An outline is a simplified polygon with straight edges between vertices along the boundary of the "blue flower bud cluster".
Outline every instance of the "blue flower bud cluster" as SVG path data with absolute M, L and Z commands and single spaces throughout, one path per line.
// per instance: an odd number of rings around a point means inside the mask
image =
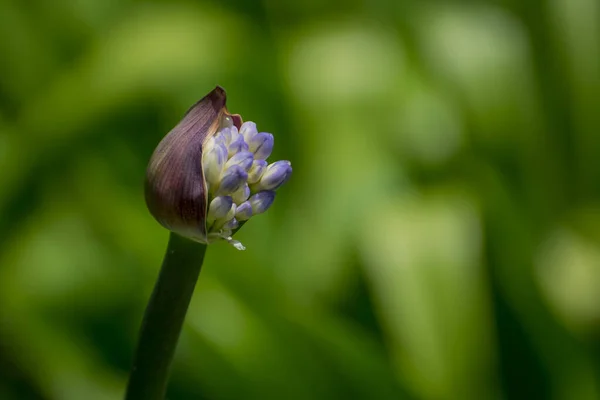
M 276 190 L 290 178 L 292 170 L 290 161 L 277 161 L 268 165 L 266 160 L 273 150 L 274 140 L 272 133 L 258 132 L 255 123 L 249 121 L 242 124 L 238 132 L 237 126 L 229 124 L 208 140 L 204 147 L 202 163 L 208 191 L 209 203 L 207 218 L 208 240 L 226 239 L 238 248 L 244 249 L 240 243 L 231 239 L 231 235 L 239 226 L 240 222 L 246 221 L 255 215 L 263 213 L 272 205 L 275 198 Z

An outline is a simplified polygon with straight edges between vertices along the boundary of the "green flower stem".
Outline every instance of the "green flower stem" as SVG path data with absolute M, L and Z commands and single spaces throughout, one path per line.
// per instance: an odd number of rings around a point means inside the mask
M 126 393 L 125 400 L 164 400 L 170 366 L 185 317 L 202 265 L 207 245 L 196 243 L 175 234 L 171 233 L 159 276 L 146 309 L 140 332 L 138 345 L 135 355 Z

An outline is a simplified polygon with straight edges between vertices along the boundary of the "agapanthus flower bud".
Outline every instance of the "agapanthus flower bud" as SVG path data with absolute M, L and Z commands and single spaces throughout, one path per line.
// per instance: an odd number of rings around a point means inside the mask
M 249 121 L 243 123 L 239 131 L 239 133 L 243 136 L 246 143 L 249 143 L 254 136 L 258 133 L 256 125 L 254 122 Z
M 244 169 L 244 170 L 248 172 L 253 163 L 253 153 L 246 151 L 241 151 L 230 158 L 225 164 L 226 169 L 233 165 L 238 165 Z
M 274 140 L 273 136 L 269 133 L 264 132 L 260 132 L 252 137 L 248 143 L 249 150 L 255 154 L 255 159 L 264 160 L 269 157 L 272 151 L 274 144 Z
M 275 197 L 275 191 L 262 191 L 257 193 L 250 197 L 249 202 L 252 208 L 252 214 L 255 215 L 263 213 L 271 206 L 274 201 Z
M 250 203 L 251 202 L 245 201 L 238 206 L 236 210 L 235 218 L 239 221 L 245 221 L 251 218 L 252 216 L 252 207 Z
M 254 160 L 250 169 L 248 173 L 248 183 L 251 184 L 258 182 L 262 176 L 267 167 L 268 163 L 264 160 Z
M 245 184 L 246 184 L 248 176 L 247 172 L 241 167 L 238 165 L 232 165 L 226 170 L 222 176 L 219 188 L 218 193 L 222 195 L 228 195 L 235 192 Z
M 258 132 L 255 122 L 242 122 L 240 115 L 231 114 L 227 111 L 225 91 L 218 86 L 189 110 L 180 123 L 165 136 L 153 154 L 148 166 L 146 180 L 146 202 L 151 213 L 163 226 L 178 234 L 199 242 L 208 244 L 220 240 L 226 240 L 240 250 L 244 249 L 243 245 L 230 237 L 252 216 L 265 212 L 274 201 L 276 189 L 288 180 L 291 173 L 291 164 L 287 161 L 274 163 L 268 166 L 265 160 L 272 152 L 274 140 L 270 133 Z
M 253 190 L 257 191 L 268 190 L 275 190 L 287 181 L 290 177 L 292 172 L 291 163 L 288 161 L 282 160 L 269 165 L 266 169 L 258 183 L 253 186 Z
M 236 134 L 236 136 L 232 137 L 231 141 L 228 146 L 228 153 L 229 157 L 231 157 L 235 155 L 235 154 L 239 152 L 246 151 L 249 149 L 249 145 L 245 142 L 243 136 Z
M 208 212 L 207 217 L 207 222 L 210 224 L 216 220 L 225 218 L 230 211 L 234 203 L 232 197 L 228 196 L 217 196 L 210 203 Z
M 234 126 L 229 126 L 225 127 L 214 136 L 219 140 L 220 140 L 227 146 L 231 143 L 232 139 L 232 128 L 234 128 Z
M 224 216 L 218 219 L 216 219 L 210 227 L 213 229 L 217 230 L 223 228 L 224 225 L 229 221 L 234 218 L 236 211 L 237 207 L 235 203 L 232 203 L 231 207 L 230 208 Z
M 203 165 L 205 177 L 207 181 L 210 185 L 214 185 L 218 183 L 226 163 L 228 155 L 227 150 L 223 143 L 217 142 L 214 138 L 210 138 L 207 144 L 205 153 L 203 159 Z
M 233 200 L 236 204 L 240 204 L 244 202 L 249 198 L 251 191 L 248 185 L 249 184 L 245 184 L 237 190 L 233 193 L 232 192 L 231 196 Z
M 239 226 L 239 222 L 234 218 L 232 218 L 232 219 L 228 221 L 223 225 L 223 229 L 232 230 L 237 229 Z

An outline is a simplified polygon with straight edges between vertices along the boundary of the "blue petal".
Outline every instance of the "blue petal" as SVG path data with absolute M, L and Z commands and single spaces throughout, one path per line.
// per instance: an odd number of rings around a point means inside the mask
M 264 213 L 273 203 L 275 198 L 275 191 L 262 191 L 252 196 L 249 200 L 248 200 L 252 207 L 252 211 L 253 215 Z
M 230 196 L 218 196 L 213 199 L 210 204 L 207 216 L 207 222 L 211 223 L 218 219 L 225 217 L 232 207 L 233 201 Z
M 292 171 L 291 163 L 289 161 L 283 160 L 282 161 L 278 161 L 268 166 L 266 170 L 260 180 L 256 186 L 256 190 L 275 190 L 286 182 L 291 177 Z
M 246 201 L 241 204 L 237 207 L 235 216 L 238 221 L 244 221 L 250 219 L 252 215 L 252 207 L 249 201 Z
M 232 156 L 226 163 L 225 166 L 226 169 L 233 165 L 238 165 L 246 171 L 250 171 L 249 170 L 252 165 L 254 154 L 248 151 L 242 151 Z
M 244 169 L 238 165 L 233 165 L 226 170 L 222 177 L 218 191 L 219 195 L 227 195 L 233 193 L 245 184 L 248 177 L 248 175 Z
M 273 149 L 274 143 L 274 138 L 272 134 L 264 132 L 260 132 L 248 141 L 249 150 L 255 154 L 255 158 L 264 160 L 269 157 Z

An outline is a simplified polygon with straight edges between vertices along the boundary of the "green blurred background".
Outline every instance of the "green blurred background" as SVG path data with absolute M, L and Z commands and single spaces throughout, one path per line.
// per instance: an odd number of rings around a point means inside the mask
M 143 198 L 143 173 L 153 148 L 191 105 L 218 84 L 228 89 L 228 107 L 277 137 L 273 159 L 291 159 L 295 173 L 268 213 L 252 221 L 236 236 L 249 248 L 242 253 L 223 243 L 211 246 L 195 293 L 174 364 L 168 399 L 600 399 L 600 3 L 596 0 L 422 1 L 417 0 L 265 1 L 0 0 L 0 399 L 107 400 L 122 396 L 143 311 L 157 274 L 169 234 L 147 213 Z

